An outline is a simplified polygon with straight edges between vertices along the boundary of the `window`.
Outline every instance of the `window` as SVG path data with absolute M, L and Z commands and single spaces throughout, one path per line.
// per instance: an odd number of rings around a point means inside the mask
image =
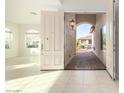
M 35 30 L 30 30 L 26 32 L 26 47 L 29 48 L 39 48 L 39 41 L 40 43 L 39 38 L 39 32 Z
M 13 37 L 13 33 L 9 31 L 5 31 L 5 49 L 11 49 L 12 47 Z

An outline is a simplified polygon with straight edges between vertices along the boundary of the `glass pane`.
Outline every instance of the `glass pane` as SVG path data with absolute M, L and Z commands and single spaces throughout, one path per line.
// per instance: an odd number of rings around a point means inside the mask
M 39 46 L 39 34 L 26 34 L 26 47 L 29 48 L 38 48 Z

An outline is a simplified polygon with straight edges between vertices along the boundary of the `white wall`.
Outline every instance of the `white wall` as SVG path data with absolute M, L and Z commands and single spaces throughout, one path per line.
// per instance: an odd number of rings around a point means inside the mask
M 83 11 L 88 12 L 88 11 L 92 12 L 101 11 L 99 12 L 103 11 L 106 11 L 107 9 L 107 4 L 108 0 L 64 0 L 62 4 L 62 9 L 66 11 Z
M 18 24 L 7 21 L 6 22 L 5 26 L 8 30 L 9 28 L 11 32 L 12 30 L 13 35 L 13 39 L 12 48 L 10 49 L 6 49 L 5 52 L 6 56 L 5 54 L 6 58 L 21 56 L 19 57 L 27 57 L 32 55 L 36 55 L 40 53 L 41 49 L 40 51 L 40 47 L 39 49 L 33 48 L 35 49 L 30 48 L 26 48 L 25 43 L 25 35 L 26 31 L 33 29 L 39 31 L 40 34 L 41 30 L 41 26 L 39 24 L 37 25 L 31 24 L 33 25 L 27 24 Z M 35 52 L 36 51 L 38 52 Z M 31 53 L 32 52 L 34 53 Z
M 10 22 L 6 21 L 5 28 L 10 29 L 10 30 L 13 34 L 13 41 L 12 48 L 10 49 L 6 49 L 5 52 L 5 58 L 15 57 L 18 56 L 18 44 L 19 36 L 18 38 L 19 33 L 19 29 L 17 24 Z
M 40 32 L 39 33 L 41 32 L 41 26 L 39 24 L 37 25 L 24 24 L 20 24 L 19 27 L 19 56 L 23 56 L 21 57 L 26 56 L 24 57 L 29 56 L 33 55 L 32 54 L 31 52 L 34 50 L 35 50 L 39 52 L 42 50 L 38 49 L 40 50 L 33 48 L 35 49 L 30 48 L 26 48 L 25 41 L 25 35 L 26 31 L 34 29 L 32 30 L 36 30 Z
M 76 33 L 75 35 L 76 31 L 71 29 L 69 25 L 69 21 L 73 19 L 75 20 L 75 14 L 69 13 L 65 13 L 65 48 L 64 52 L 65 51 L 64 55 L 65 63 L 66 66 L 76 53 Z
M 96 14 L 96 24 L 95 29 L 96 27 L 94 34 L 93 32 L 94 38 L 94 44 L 93 44 L 95 48 L 94 52 L 98 58 L 102 61 L 105 66 L 106 64 L 106 50 L 101 50 L 101 41 L 100 32 L 103 26 L 106 25 L 106 14 Z

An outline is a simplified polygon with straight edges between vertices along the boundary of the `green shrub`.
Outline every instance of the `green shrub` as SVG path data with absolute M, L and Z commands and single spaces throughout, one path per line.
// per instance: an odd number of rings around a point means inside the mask
M 81 44 L 80 43 L 79 48 L 83 48 L 84 50 L 85 46 Z

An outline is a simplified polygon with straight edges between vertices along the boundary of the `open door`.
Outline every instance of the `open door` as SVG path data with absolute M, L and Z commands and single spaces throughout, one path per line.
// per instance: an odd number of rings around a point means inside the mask
M 42 38 L 41 43 L 42 43 L 41 46 L 41 70 L 49 70 L 60 69 L 64 69 L 64 12 L 56 12 L 42 11 L 41 14 L 41 23 L 42 27 L 41 34 L 41 40 Z
M 108 2 L 107 17 L 107 44 L 106 59 L 106 68 L 108 72 L 112 78 L 113 80 L 114 78 L 114 49 L 113 44 L 114 46 L 114 41 L 113 36 L 114 38 L 113 24 L 114 20 L 113 22 L 113 0 L 109 0 Z
M 118 39 L 117 41 L 118 37 L 118 32 L 119 34 L 118 29 L 118 17 L 117 19 L 118 14 L 117 11 L 119 11 L 115 8 L 119 7 L 115 5 L 117 5 L 117 1 L 119 0 L 109 0 L 108 2 L 107 17 L 107 33 L 108 31 L 107 38 L 107 48 L 106 59 L 107 63 L 106 64 L 107 70 L 111 76 L 113 78 L 111 79 L 116 79 L 116 75 L 117 71 L 116 73 L 116 68 L 118 64 L 117 65 L 118 61 L 117 63 L 118 60 L 117 59 L 118 53 L 117 55 L 118 49 L 117 50 L 118 46 Z
M 114 3 L 114 7 L 113 5 L 114 9 L 113 7 L 114 11 L 113 9 L 114 19 L 114 24 L 113 22 L 114 28 L 114 39 L 113 37 L 114 41 L 114 79 L 119 79 L 119 0 L 115 0 Z

